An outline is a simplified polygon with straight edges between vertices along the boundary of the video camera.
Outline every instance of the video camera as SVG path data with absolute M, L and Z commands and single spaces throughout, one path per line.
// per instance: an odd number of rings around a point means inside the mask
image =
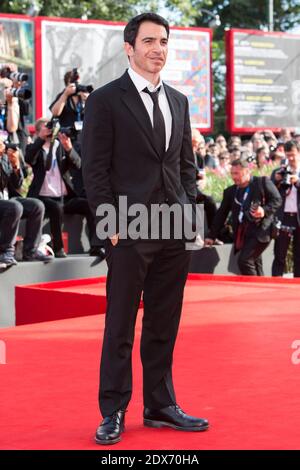
M 288 166 L 282 166 L 276 173 L 282 176 L 281 184 L 281 188 L 282 187 L 286 189 L 290 188 L 292 184 L 290 180 L 290 178 L 293 173 Z
M 50 135 L 55 138 L 59 132 L 66 135 L 66 136 L 71 138 L 76 136 L 77 133 L 75 127 L 71 126 L 61 127 L 58 118 L 53 118 L 46 124 L 46 128 L 52 131 Z
M 70 78 L 70 83 L 74 83 L 76 87 L 76 89 L 74 95 L 76 95 L 80 92 L 91 93 L 94 89 L 92 85 L 85 85 L 79 84 L 79 75 L 77 67 L 72 69 L 72 74 Z
M 12 72 L 10 68 L 6 66 L 1 68 L 0 69 L 0 78 L 7 78 L 13 81 L 16 81 L 25 82 L 29 79 L 28 74 L 19 72 Z M 31 90 L 27 87 L 23 86 L 19 88 L 11 88 L 10 91 L 11 95 L 18 98 L 23 100 L 27 100 L 31 98 L 32 94 Z

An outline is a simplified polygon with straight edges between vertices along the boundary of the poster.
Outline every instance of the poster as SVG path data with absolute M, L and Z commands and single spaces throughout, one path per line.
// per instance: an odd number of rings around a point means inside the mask
M 231 30 L 227 35 L 227 48 L 228 56 L 227 69 L 228 73 L 227 78 L 228 91 L 227 108 L 229 120 L 228 127 L 231 132 L 254 132 L 258 130 L 267 128 L 275 131 L 283 127 L 293 128 L 299 126 L 300 120 L 300 36 L 284 33 L 238 30 Z
M 122 75 L 128 66 L 128 62 L 123 47 L 123 34 L 124 24 L 87 21 L 62 20 L 58 21 L 54 19 L 50 20 L 43 18 L 40 24 L 40 32 L 41 42 L 39 46 L 41 50 L 42 104 L 39 111 L 45 116 L 49 115 L 49 106 L 55 98 L 58 93 L 64 89 L 63 77 L 66 71 L 78 67 L 80 74 L 80 82 L 85 85 L 92 85 L 97 88 Z M 211 98 L 211 34 L 209 30 L 172 28 L 170 36 L 168 60 L 162 75 L 163 80 L 183 93 L 188 97 L 189 101 L 192 126 L 200 128 L 205 131 L 210 131 L 212 127 Z

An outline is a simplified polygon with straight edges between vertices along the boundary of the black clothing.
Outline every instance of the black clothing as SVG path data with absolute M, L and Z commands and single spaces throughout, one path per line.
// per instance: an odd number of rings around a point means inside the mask
M 260 256 L 271 240 L 271 226 L 275 212 L 281 206 L 281 198 L 279 193 L 273 183 L 266 177 L 264 185 L 260 184 L 257 177 L 253 177 L 250 182 L 248 187 L 243 189 L 233 185 L 225 189 L 221 205 L 217 212 L 209 234 L 209 238 L 215 239 L 218 235 L 226 220 L 230 212 L 232 213 L 232 222 L 235 246 L 238 244 L 238 236 L 241 232 L 241 228 L 245 228 L 245 236 L 243 246 L 240 251 L 238 263 L 242 274 L 249 275 L 262 275 L 261 259 Z M 251 202 L 256 202 L 263 207 L 265 214 L 262 220 L 256 221 L 251 217 L 250 212 Z M 243 212 L 243 217 L 242 224 L 239 218 Z
M 115 247 L 108 238 L 105 242 L 108 262 L 106 321 L 101 362 L 99 404 L 103 417 L 108 416 L 119 410 L 125 410 L 132 394 L 132 381 L 131 358 L 136 317 L 143 290 L 144 312 L 141 350 L 144 384 L 144 405 L 152 409 L 158 409 L 176 403 L 172 377 L 172 358 L 181 312 L 183 293 L 189 265 L 190 253 L 186 251 L 183 240 L 132 240 L 120 239 Z M 153 136 L 153 130 L 148 113 L 140 96 L 127 71 L 122 77 L 93 92 L 87 100 L 83 132 L 83 176 L 89 202 L 94 214 L 100 204 L 109 203 L 118 208 L 118 196 L 126 195 L 128 207 L 135 203 L 141 203 L 147 206 L 161 198 L 167 198 L 170 203 L 191 203 L 195 208 L 196 186 L 196 172 L 191 142 L 191 132 L 187 98 L 176 90 L 164 84 L 164 88 L 172 116 L 172 132 L 168 150 L 162 152 Z
M 284 211 L 286 199 L 290 189 L 282 186 L 282 183 L 275 180 L 275 173 L 281 168 L 277 168 L 272 173 L 271 178 L 281 194 L 282 199 L 282 203 L 276 214 L 282 225 L 278 238 L 275 240 L 274 249 L 274 259 L 272 267 L 272 276 L 282 276 L 284 272 L 287 253 L 291 241 L 292 241 L 293 259 L 293 269 L 294 277 L 300 277 L 300 180 L 294 185 L 297 190 L 297 206 L 295 214 L 285 213 Z

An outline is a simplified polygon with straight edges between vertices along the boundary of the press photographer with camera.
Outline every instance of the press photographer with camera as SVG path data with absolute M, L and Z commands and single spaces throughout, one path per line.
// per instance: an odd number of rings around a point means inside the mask
M 9 133 L 9 140 L 17 144 L 23 155 L 24 155 L 26 145 L 28 142 L 28 134 L 25 122 L 25 118 L 29 113 L 29 100 L 31 97 L 31 91 L 27 85 L 28 75 L 22 72 L 18 72 L 15 64 L 0 64 L 0 126 Z
M 0 263 L 6 267 L 18 264 L 14 258 L 15 248 L 14 247 L 21 217 L 26 219 L 26 232 L 23 243 L 23 261 L 50 261 L 52 257 L 41 253 L 38 249 L 41 237 L 42 222 L 44 215 L 44 205 L 39 200 L 30 198 L 23 198 L 18 195 L 18 191 L 22 184 L 23 180 L 23 174 L 20 162 L 20 155 L 19 150 L 16 145 L 5 141 L 0 136 Z
M 281 223 L 280 233 L 275 242 L 274 251 L 274 259 L 272 267 L 272 276 L 282 276 L 284 272 L 285 263 L 290 241 L 292 238 L 293 247 L 294 277 L 300 277 L 300 144 L 295 141 L 289 141 L 284 144 L 284 148 L 287 162 L 279 168 L 275 169 L 272 174 L 271 178 L 281 194 L 282 199 L 282 203 L 276 215 Z
M 70 172 L 71 168 L 80 169 L 81 165 L 81 161 L 80 157 L 75 149 L 69 136 L 61 132 L 65 128 L 61 128 L 57 120 L 40 119 L 35 123 L 36 137 L 34 143 L 28 145 L 26 148 L 25 160 L 32 166 L 34 176 L 28 194 L 29 196 L 38 198 L 44 203 L 46 210 L 46 215 L 50 220 L 50 227 L 54 252 L 56 258 L 64 258 L 67 256 L 63 248 L 62 231 L 63 213 L 72 214 L 82 214 L 86 219 L 89 230 L 90 240 L 95 236 L 94 229 L 95 231 L 94 219 L 90 210 L 87 200 L 76 196 Z
M 53 116 L 59 118 L 60 125 L 64 127 L 74 127 L 77 132 L 81 132 L 84 114 L 85 103 L 89 95 L 93 90 L 92 85 L 83 85 L 79 83 L 79 74 L 77 68 L 75 68 L 70 71 L 67 71 L 64 76 L 65 89 L 60 93 L 57 96 L 49 108 Z
M 238 260 L 238 264 L 241 274 L 246 275 L 255 275 L 260 276 L 264 275 L 261 255 L 271 241 L 271 227 L 276 210 L 281 206 L 281 198 L 279 193 L 275 186 L 268 178 L 256 177 L 252 176 L 250 170 L 248 160 L 238 159 L 232 162 L 231 169 L 231 177 L 235 184 L 225 189 L 222 202 L 215 217 L 208 237 L 205 241 L 205 246 L 211 246 L 226 222 L 228 216 L 231 211 L 234 240 L 235 253 L 239 253 Z
M 12 87 L 12 81 L 8 78 L 4 77 L 0 77 L 0 125 L 1 135 L 6 139 L 13 133 L 17 131 L 19 120 L 20 114 L 20 110 L 18 100 L 11 91 Z
M 72 144 L 81 158 L 81 138 L 84 114 L 86 100 L 93 89 L 93 85 L 84 85 L 80 83 L 79 73 L 77 68 L 73 68 L 71 71 L 67 71 L 64 77 L 65 88 L 63 92 L 59 93 L 49 108 L 55 118 L 59 120 L 60 125 L 67 129 L 71 139 Z M 104 253 L 103 242 L 96 235 L 96 225 L 91 212 L 87 215 L 87 220 L 89 228 L 90 247 L 89 254 L 92 256 L 105 257 Z M 70 173 L 72 180 L 74 192 L 78 198 L 87 200 L 83 181 L 81 168 L 71 168 Z

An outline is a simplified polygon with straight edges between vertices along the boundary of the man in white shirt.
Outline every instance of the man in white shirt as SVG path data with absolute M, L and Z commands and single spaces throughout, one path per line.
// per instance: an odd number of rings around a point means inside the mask
M 52 137 L 52 130 L 47 127 L 48 119 L 40 119 L 35 123 L 36 131 L 36 137 L 35 142 L 26 146 L 25 160 L 32 166 L 34 176 L 27 196 L 39 198 L 44 204 L 46 209 L 46 215 L 50 220 L 50 226 L 55 257 L 60 258 L 66 257 L 63 247 L 62 230 L 63 213 L 75 214 L 81 214 L 86 217 L 89 225 L 95 226 L 94 222 L 94 218 L 89 208 L 87 200 L 76 196 L 70 172 L 71 168 L 81 168 L 81 159 L 72 144 L 71 140 L 66 134 L 58 133 L 58 139 Z
M 288 164 L 274 171 L 272 175 L 272 179 L 281 194 L 283 202 L 281 207 L 278 212 L 278 217 L 281 222 L 281 228 L 280 233 L 275 242 L 274 251 L 274 259 L 272 267 L 272 276 L 282 276 L 284 272 L 286 258 L 291 238 L 293 243 L 294 277 L 300 277 L 300 144 L 295 141 L 287 141 L 284 147 Z

